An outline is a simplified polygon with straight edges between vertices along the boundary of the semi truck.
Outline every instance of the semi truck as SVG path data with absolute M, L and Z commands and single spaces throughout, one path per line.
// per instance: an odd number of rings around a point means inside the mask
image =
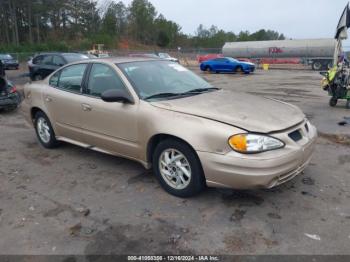
M 224 45 L 222 52 L 225 57 L 244 58 L 257 60 L 257 61 L 268 58 L 276 59 L 283 58 L 300 58 L 303 62 L 312 66 L 312 69 L 318 71 L 331 68 L 333 65 L 334 54 L 338 44 L 336 39 L 328 38 L 321 39 L 313 39 L 291 40 L 256 41 L 240 42 L 229 42 Z

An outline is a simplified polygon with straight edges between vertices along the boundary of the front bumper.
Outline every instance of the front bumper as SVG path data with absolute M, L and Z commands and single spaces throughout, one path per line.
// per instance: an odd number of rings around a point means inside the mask
M 271 188 L 286 182 L 303 172 L 309 163 L 311 159 L 317 136 L 317 130 L 310 123 L 306 129 L 305 123 L 282 133 L 272 135 L 286 142 L 286 147 L 282 149 L 257 154 L 245 155 L 232 151 L 227 154 L 223 155 L 213 153 L 201 152 L 197 152 L 202 164 L 208 186 L 217 187 L 225 187 L 238 189 Z M 302 139 L 296 142 L 287 135 L 298 129 L 303 135 Z
M 251 67 L 244 68 L 243 72 L 244 71 L 246 73 L 253 73 L 255 70 L 255 66 L 249 66 Z

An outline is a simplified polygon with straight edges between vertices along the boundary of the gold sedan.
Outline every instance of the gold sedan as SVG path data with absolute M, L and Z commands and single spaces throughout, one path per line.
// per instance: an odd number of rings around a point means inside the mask
M 181 197 L 188 197 L 197 194 L 206 186 L 244 189 L 261 187 L 270 188 L 290 180 L 302 172 L 310 160 L 318 132 L 297 107 L 283 102 L 240 93 L 225 91 L 212 86 L 194 73 L 175 62 L 145 58 L 110 58 L 106 59 L 84 61 L 68 65 L 58 70 L 42 81 L 25 85 L 25 101 L 23 105 L 28 121 L 33 124 L 39 141 L 45 148 L 53 148 L 63 141 L 98 151 L 135 160 L 143 164 L 145 168 L 152 168 L 162 187 L 171 194 Z

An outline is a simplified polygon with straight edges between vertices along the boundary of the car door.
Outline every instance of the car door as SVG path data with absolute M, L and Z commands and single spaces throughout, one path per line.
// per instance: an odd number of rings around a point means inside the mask
M 225 71 L 226 61 L 224 58 L 219 58 L 215 59 L 216 68 L 215 69 L 219 71 Z
M 232 70 L 232 66 L 230 62 L 227 58 L 220 58 L 220 62 L 221 60 L 220 65 L 221 65 L 220 67 L 222 71 L 230 71 Z
M 82 138 L 82 124 L 83 114 L 81 106 L 83 96 L 82 95 L 82 85 L 88 64 L 82 64 L 72 65 L 64 68 L 53 75 L 49 80 L 49 84 L 50 86 L 43 91 L 43 96 L 50 120 L 53 125 L 57 136 L 61 136 L 70 139 L 81 142 Z
M 211 67 L 213 71 L 220 70 L 220 60 L 217 58 L 211 61 Z
M 133 158 L 137 158 L 137 147 L 138 131 L 137 133 L 138 108 L 138 104 L 116 103 L 110 103 L 104 102 L 101 98 L 101 94 L 105 91 L 113 89 L 127 89 L 120 76 L 112 66 L 102 63 L 93 63 L 85 87 L 85 93 L 84 100 L 81 105 L 84 114 L 83 118 L 84 138 L 85 143 L 102 150 L 111 152 Z

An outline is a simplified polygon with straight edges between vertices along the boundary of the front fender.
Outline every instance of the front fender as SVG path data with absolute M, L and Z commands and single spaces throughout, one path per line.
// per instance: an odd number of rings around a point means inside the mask
M 142 151 L 140 157 L 143 161 L 147 161 L 147 147 L 151 138 L 159 134 L 173 136 L 185 141 L 195 150 L 201 152 L 206 152 L 220 154 L 225 154 L 231 150 L 227 140 L 233 135 L 244 131 L 238 128 L 216 121 L 192 115 L 177 112 L 165 109 L 158 108 L 143 101 L 142 106 L 143 110 L 140 110 L 140 121 L 139 125 L 140 129 L 140 139 Z

